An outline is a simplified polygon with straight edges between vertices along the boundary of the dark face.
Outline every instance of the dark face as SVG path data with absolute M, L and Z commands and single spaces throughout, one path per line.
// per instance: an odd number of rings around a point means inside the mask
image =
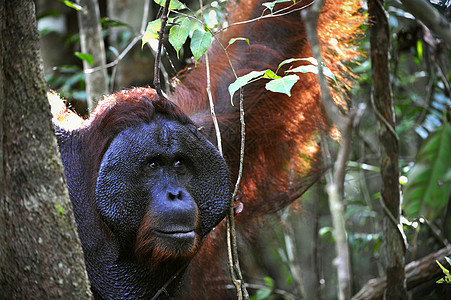
M 100 216 L 116 237 L 122 253 L 130 253 L 131 247 L 137 247 L 151 260 L 173 258 L 193 255 L 200 245 L 200 241 L 224 216 L 231 199 L 229 178 L 224 162 L 214 147 L 191 125 L 183 125 L 157 116 L 156 120 L 150 124 L 142 124 L 122 131 L 113 141 L 103 157 L 98 174 L 96 190 L 96 205 Z

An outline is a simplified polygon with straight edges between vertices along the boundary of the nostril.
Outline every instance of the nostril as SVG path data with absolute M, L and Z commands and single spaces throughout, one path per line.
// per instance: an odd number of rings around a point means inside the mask
M 168 191 L 168 199 L 170 200 L 174 200 L 178 199 L 181 200 L 183 196 L 183 194 L 181 190 L 180 190 L 176 192 Z

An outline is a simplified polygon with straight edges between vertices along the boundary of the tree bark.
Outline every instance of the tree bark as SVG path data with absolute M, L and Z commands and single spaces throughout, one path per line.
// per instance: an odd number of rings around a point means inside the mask
M 8 1 L 0 0 L 0 164 L 0 296 L 5 299 L 86 299 L 90 297 L 89 286 L 80 245 L 65 182 L 64 171 L 60 160 L 52 125 L 49 105 L 46 99 L 46 84 L 43 77 L 41 57 L 39 51 L 39 39 L 34 12 L 34 2 L 27 0 Z
M 108 83 L 108 78 L 107 71 L 105 67 L 106 62 L 106 58 L 101 26 L 99 22 L 100 18 L 98 0 L 77 0 L 78 4 L 82 7 L 82 10 L 78 11 L 78 19 L 80 35 L 81 49 L 82 52 L 90 55 L 93 57 L 93 62 L 92 67 L 87 61 L 83 60 L 83 67 L 85 71 L 85 78 L 88 106 L 91 112 L 100 99 L 105 95 L 109 94 Z
M 410 290 L 425 282 L 433 279 L 443 273 L 436 262 L 439 261 L 443 266 L 448 266 L 444 256 L 451 256 L 451 247 L 448 246 L 426 256 L 426 257 L 410 263 L 405 267 L 407 289 Z M 374 300 L 382 298 L 386 287 L 386 276 L 381 278 L 371 279 L 362 288 L 352 299 L 355 300 Z
M 430 30 L 438 35 L 444 41 L 451 47 L 451 26 L 450 22 L 435 9 L 428 1 L 424 0 L 401 0 L 402 4 L 403 4 L 407 11 L 411 12 L 415 17 L 426 25 Z
M 381 203 L 384 209 L 383 219 L 385 268 L 387 279 L 387 284 L 385 294 L 386 299 L 407 299 L 404 270 L 405 262 L 405 244 L 400 217 L 401 208 L 400 201 L 398 154 L 398 139 L 395 129 L 395 119 L 390 79 L 389 55 L 390 37 L 388 19 L 384 7 L 383 0 L 368 0 L 368 14 L 370 21 L 370 33 L 372 76 L 373 83 L 372 92 L 372 102 L 376 116 L 380 149 L 380 157 L 381 173 L 383 185 L 381 191 Z

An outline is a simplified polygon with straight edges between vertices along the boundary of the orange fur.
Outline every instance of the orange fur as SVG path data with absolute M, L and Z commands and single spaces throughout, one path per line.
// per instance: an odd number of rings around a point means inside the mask
M 312 170 L 317 150 L 317 132 L 330 126 L 323 110 L 316 75 L 312 74 L 299 74 L 300 79 L 293 88 L 291 97 L 266 91 L 263 79 L 244 88 L 244 104 L 246 127 L 246 140 L 243 175 L 238 197 L 244 204 L 244 210 L 236 216 L 237 230 L 251 230 L 249 226 L 255 218 L 274 211 L 290 203 L 310 185 L 318 171 Z M 221 33 L 219 39 L 226 46 L 231 38 L 244 37 L 249 39 L 250 46 L 243 42 L 237 42 L 227 49 L 239 77 L 253 70 L 262 70 L 269 68 L 275 71 L 279 63 L 286 59 L 312 57 L 312 52 L 306 38 L 299 11 L 282 17 L 269 18 L 234 26 Z M 359 12 L 360 0 L 326 0 L 317 28 L 324 61 L 335 75 L 340 85 L 332 91 L 335 102 L 344 106 L 347 90 L 350 86 L 352 75 L 345 63 L 359 55 L 353 43 L 364 19 Z M 240 131 L 238 100 L 235 94 L 235 106 L 231 106 L 227 86 L 235 80 L 222 47 L 215 43 L 209 50 L 212 93 L 223 141 L 224 156 L 229 166 L 232 178 L 236 180 L 239 163 Z M 224 221 L 207 239 L 191 265 L 191 291 L 193 299 L 218 298 L 219 285 L 230 283 L 225 258 Z M 208 100 L 205 87 L 207 83 L 205 62 L 199 62 L 197 68 L 183 74 L 180 85 L 175 88 L 172 98 L 184 111 L 205 128 L 206 133 L 213 142 L 216 138 L 210 120 Z M 228 11 L 232 11 L 228 24 L 245 21 L 267 14 L 261 6 L 262 1 L 242 0 L 236 8 L 232 3 Z M 293 9 L 307 5 L 312 1 L 300 1 Z M 274 11 L 284 7 L 279 4 Z M 298 175 L 293 183 L 293 173 Z

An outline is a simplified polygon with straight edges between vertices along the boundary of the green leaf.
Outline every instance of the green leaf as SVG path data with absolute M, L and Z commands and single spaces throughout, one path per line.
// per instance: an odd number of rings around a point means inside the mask
M 235 92 L 242 87 L 249 83 L 250 81 L 263 76 L 265 74 L 266 70 L 262 71 L 252 71 L 249 73 L 239 77 L 231 84 L 230 84 L 228 88 L 231 98 L 232 106 L 233 104 L 233 97 Z
M 314 57 L 311 57 L 307 58 L 295 58 L 287 59 L 281 62 L 278 67 L 276 73 L 283 65 L 292 63 L 298 61 L 306 61 L 310 63 L 311 65 L 304 66 L 300 66 L 289 70 L 286 72 L 292 72 L 311 73 L 318 74 L 318 62 Z M 327 77 L 335 81 L 336 81 L 335 75 L 332 72 L 325 64 L 322 64 L 323 74 Z
M 178 10 L 186 8 L 186 6 L 182 3 L 177 0 L 171 0 L 170 4 L 169 5 L 169 9 L 172 10 Z M 165 4 L 166 0 L 154 0 L 154 2 L 163 7 L 165 6 Z
M 265 284 L 269 287 L 273 287 L 274 286 L 274 282 L 272 278 L 270 277 L 266 277 L 268 276 L 264 277 Z
M 104 17 L 100 21 L 101 24 L 106 27 L 120 27 L 122 26 L 129 27 L 129 25 L 124 23 L 117 20 L 112 19 Z
M 263 78 L 276 79 L 282 78 L 282 77 L 274 73 L 272 70 L 268 69 L 269 70 L 266 70 L 263 76 Z
M 63 3 L 67 6 L 76 10 L 79 11 L 83 10 L 83 7 L 77 4 L 70 1 L 64 0 L 58 0 Z
M 317 60 L 313 57 L 308 57 L 310 58 L 293 58 L 287 59 L 281 62 L 278 67 L 277 70 L 278 71 L 283 65 L 292 63 L 298 61 L 307 61 L 311 63 L 313 65 L 317 66 L 318 64 Z
M 292 73 L 296 72 L 303 73 L 311 73 L 318 74 L 318 70 L 319 70 L 317 66 L 313 65 L 303 65 L 289 70 L 286 72 L 292 72 Z
M 271 10 L 272 13 L 274 8 L 274 7 L 277 3 L 290 2 L 296 2 L 292 0 L 278 0 L 271 2 L 266 2 L 261 4 Z
M 281 78 L 272 80 L 265 85 L 266 89 L 273 92 L 283 93 L 289 96 L 291 96 L 291 89 L 294 85 L 299 79 L 300 78 L 296 75 L 288 75 Z
M 436 262 L 440 267 L 441 268 L 443 273 L 446 275 L 450 275 L 450 273 L 448 269 L 447 269 L 441 264 L 440 263 L 437 259 Z
M 159 35 L 158 32 L 160 31 L 161 27 L 161 19 L 157 19 L 153 21 L 148 23 L 146 30 L 142 38 L 142 48 L 148 42 L 154 39 L 158 39 Z
M 408 219 L 412 219 L 420 216 L 424 216 L 431 220 L 435 219 L 443 210 L 446 207 L 451 189 L 451 180 L 445 176 L 451 168 L 451 161 L 450 157 L 451 149 L 451 126 L 446 123 L 431 134 L 423 143 L 419 151 L 416 163 L 408 173 L 409 182 L 405 185 L 403 201 L 405 214 Z
M 287 278 L 286 279 L 286 284 L 290 285 L 291 284 L 293 283 L 293 278 L 292 274 L 289 274 Z
M 193 34 L 191 41 L 190 48 L 195 58 L 197 64 L 197 60 L 207 51 L 209 46 L 210 46 L 212 40 L 212 36 L 210 32 L 200 31 L 202 30 L 196 30 Z
M 329 241 L 327 242 L 332 243 L 334 240 L 334 236 L 332 227 L 323 227 L 319 229 L 318 233 L 319 237 L 323 239 Z
M 185 17 L 180 23 L 180 24 L 175 25 L 170 29 L 169 34 L 169 41 L 176 51 L 177 55 L 177 58 L 179 58 L 179 52 L 180 50 L 183 46 L 189 34 L 190 22 L 189 18 Z
M 250 44 L 249 39 L 240 37 L 238 38 L 234 38 L 230 39 L 228 45 L 229 43 L 229 46 L 236 42 L 237 41 L 246 41 L 249 46 Z
M 417 43 L 417 50 L 418 58 L 421 59 L 422 59 L 423 55 L 423 44 L 421 40 L 418 40 Z
M 73 53 L 79 58 L 84 61 L 86 61 L 92 68 L 93 62 L 93 56 L 89 54 L 85 53 L 77 52 Z
M 271 290 L 269 289 L 260 289 L 256 292 L 255 297 L 256 300 L 261 300 L 268 299 L 268 298 L 271 294 Z
M 300 66 L 287 71 L 292 73 L 294 72 L 307 73 L 311 73 L 318 74 L 318 70 L 319 70 L 318 66 L 314 65 L 302 65 L 304 66 Z M 325 66 L 322 67 L 322 68 L 324 76 L 325 76 L 335 81 L 336 81 L 336 79 L 334 75 L 330 69 Z

